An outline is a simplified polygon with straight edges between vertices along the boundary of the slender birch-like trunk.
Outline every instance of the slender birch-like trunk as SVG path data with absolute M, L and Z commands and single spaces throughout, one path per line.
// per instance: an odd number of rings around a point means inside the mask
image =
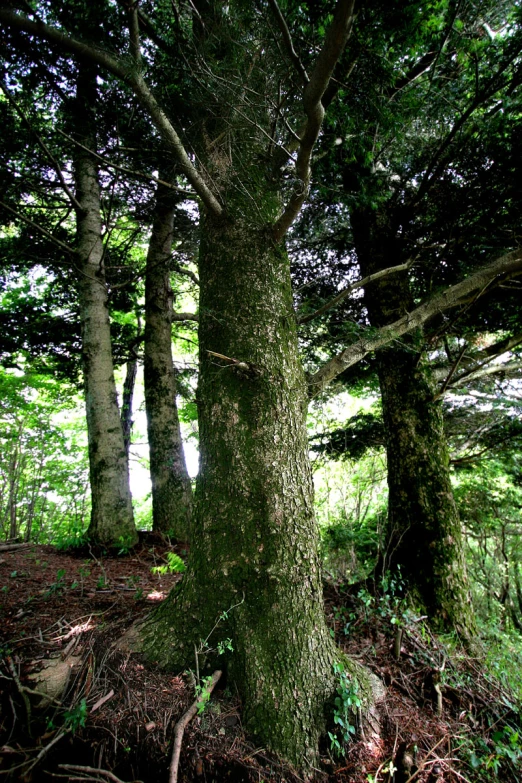
M 82 333 L 82 352 L 89 450 L 90 479 L 92 502 L 91 518 L 88 533 L 91 540 L 108 546 L 133 545 L 137 542 L 129 484 L 128 465 L 117 399 L 111 344 L 107 289 L 105 281 L 104 252 L 100 206 L 100 191 L 96 161 L 87 151 L 79 147 L 75 149 L 74 171 L 76 198 L 82 209 L 77 211 L 77 230 L 78 284 Z M 96 150 L 95 113 L 96 99 L 96 70 L 80 64 L 77 85 L 77 139 L 88 149 Z
M 169 264 L 173 240 L 173 221 L 177 200 L 167 188 L 158 185 L 153 225 L 147 258 L 145 289 L 146 308 L 145 313 L 144 382 L 149 446 L 153 512 L 153 529 L 170 535 L 184 542 L 189 539 L 192 498 L 191 485 L 186 466 L 176 402 L 176 380 L 172 357 L 172 292 L 170 283 Z

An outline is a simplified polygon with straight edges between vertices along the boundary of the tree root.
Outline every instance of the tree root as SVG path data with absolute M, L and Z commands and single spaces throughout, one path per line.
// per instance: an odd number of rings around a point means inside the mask
M 174 735 L 174 743 L 170 769 L 169 783 L 177 783 L 179 762 L 183 735 L 186 727 L 197 713 L 200 706 L 205 704 L 220 678 L 223 672 L 217 669 L 213 674 L 210 682 L 204 691 L 185 713 L 176 724 Z

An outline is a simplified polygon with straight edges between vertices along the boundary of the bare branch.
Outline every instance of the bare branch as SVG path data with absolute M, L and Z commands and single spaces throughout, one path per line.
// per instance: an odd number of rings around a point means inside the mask
M 335 67 L 344 49 L 352 27 L 354 0 L 338 0 L 332 23 L 328 31 L 324 45 L 317 59 L 309 81 L 303 92 L 303 105 L 306 116 L 306 124 L 302 134 L 295 168 L 296 186 L 283 213 L 274 225 L 274 234 L 276 241 L 280 241 L 295 220 L 308 194 L 310 179 L 310 163 L 313 150 L 323 121 L 325 110 L 321 100 L 329 84 Z
M 178 769 L 182 742 L 184 731 L 189 722 L 194 718 L 201 706 L 210 695 L 214 689 L 222 674 L 221 670 L 216 670 L 203 691 L 192 705 L 184 714 L 176 724 L 174 734 L 174 742 L 170 768 L 169 783 L 177 783 L 178 777 Z
M 467 344 L 465 343 L 460 352 L 456 360 L 453 364 L 444 381 L 438 395 L 436 395 L 435 399 L 442 397 L 445 393 L 462 360 L 467 348 Z
M 55 237 L 46 229 L 12 208 L 0 200 L 0 206 L 2 207 L 11 213 L 18 219 L 24 222 L 45 236 L 61 249 L 72 255 L 76 255 L 76 251 L 65 243 Z
M 267 0 L 272 9 L 283 38 L 287 51 L 292 62 L 301 78 L 304 85 L 308 85 L 309 79 L 308 74 L 294 48 L 290 32 L 276 0 Z
M 522 333 L 506 338 L 491 345 L 482 350 L 463 358 L 465 349 L 462 349 L 457 365 L 448 375 L 448 366 L 436 367 L 433 372 L 433 376 L 436 381 L 445 380 L 442 393 L 448 386 L 455 387 L 462 385 L 465 381 L 477 378 L 487 374 L 502 372 L 502 368 L 507 368 L 509 364 L 498 364 L 493 366 L 497 369 L 489 368 L 490 363 L 503 354 L 507 353 L 522 343 Z M 462 371 L 453 379 L 457 366 L 461 367 Z
M 501 364 L 494 364 L 480 367 L 472 372 L 468 372 L 460 376 L 449 384 L 449 388 L 458 388 L 466 383 L 488 376 L 501 374 L 512 377 L 519 377 L 522 366 L 522 360 L 515 360 Z
M 196 192 L 187 190 L 152 175 L 115 164 L 79 142 L 75 139 L 61 130 L 56 129 L 61 135 L 80 148 L 90 153 L 95 158 L 109 168 L 122 172 L 134 177 L 159 184 L 170 189 L 174 190 L 189 199 L 193 199 L 197 198 Z
M 411 260 L 405 263 L 379 271 L 364 278 L 348 286 L 344 289 L 335 297 L 313 313 L 298 319 L 298 324 L 304 324 L 309 322 L 322 315 L 339 304 L 353 291 L 361 287 L 365 287 L 371 283 L 384 277 L 390 276 L 397 273 L 409 270 L 414 262 Z
M 171 261 L 170 264 L 170 269 L 176 272 L 189 278 L 198 286 L 200 285 L 199 277 L 194 273 L 190 270 L 183 267 L 181 265 Z
M 178 321 L 182 322 L 187 321 L 194 321 L 198 322 L 200 317 L 196 314 L 192 313 L 176 312 L 172 312 L 172 321 Z
M 18 113 L 31 132 L 35 137 L 39 145 L 47 156 L 54 168 L 64 191 L 69 199 L 75 210 L 82 212 L 81 206 L 66 182 L 58 162 L 54 157 L 44 141 L 34 129 L 21 107 L 14 98 L 3 81 L 0 81 L 0 86 L 9 101 L 15 108 Z
M 364 358 L 368 353 L 381 349 L 394 340 L 420 327 L 436 314 L 459 305 L 463 297 L 474 291 L 484 289 L 496 278 L 522 274 L 522 249 L 517 249 L 484 266 L 464 280 L 437 295 L 393 323 L 383 327 L 369 337 L 360 339 L 334 357 L 309 378 L 309 391 L 311 398 L 321 392 L 331 380 L 348 368 Z
M 137 73 L 123 61 L 114 57 L 103 50 L 91 44 L 86 44 L 63 33 L 57 29 L 37 21 L 33 21 L 6 8 L 0 8 L 0 21 L 10 26 L 36 36 L 55 44 L 67 51 L 101 66 L 131 87 L 143 108 L 148 112 L 158 131 L 177 159 L 181 173 L 185 176 L 208 209 L 218 215 L 222 214 L 223 208 L 191 161 L 179 136 L 168 118 L 156 100 L 152 92 L 140 73 Z
M 139 0 L 131 0 L 128 6 L 129 22 L 129 39 L 131 56 L 138 71 L 141 71 L 142 64 L 141 55 L 140 42 L 139 25 L 138 8 Z

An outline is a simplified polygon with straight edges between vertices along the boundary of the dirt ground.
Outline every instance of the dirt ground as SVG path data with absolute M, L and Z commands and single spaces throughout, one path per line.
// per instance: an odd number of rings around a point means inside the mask
M 50 546 L 29 546 L 0 553 L 0 778 L 10 781 L 75 781 L 168 783 L 175 724 L 195 700 L 193 673 L 165 674 L 147 664 L 139 655 L 121 652 L 114 644 L 132 624 L 163 599 L 182 575 L 156 572 L 173 548 L 157 537 L 145 536 L 137 549 L 114 557 L 87 550 L 60 553 Z M 422 623 L 409 625 L 400 640 L 387 612 L 372 612 L 351 592 L 329 584 L 325 594 L 328 622 L 338 644 L 377 675 L 386 688 L 378 710 L 379 736 L 367 725 L 339 756 L 325 743 L 316 779 L 338 783 L 407 783 L 455 783 L 477 779 L 470 763 L 473 741 L 480 734 L 486 758 L 493 728 L 510 713 L 512 695 L 484 675 L 477 660 L 461 656 L 457 662 L 448 660 L 443 649 Z M 242 729 L 240 700 L 231 687 L 219 682 L 206 709 L 188 724 L 182 741 L 179 781 L 229 781 L 290 783 L 301 778 L 251 742 Z M 512 783 L 522 780 L 522 771 L 507 763 L 499 779 Z M 40 691 L 44 671 L 47 695 Z M 390 760 L 398 770 L 390 777 Z

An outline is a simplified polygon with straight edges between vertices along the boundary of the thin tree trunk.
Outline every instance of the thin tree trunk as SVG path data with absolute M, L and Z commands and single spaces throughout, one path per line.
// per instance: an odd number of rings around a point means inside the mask
M 22 463 L 23 458 L 22 449 L 22 435 L 25 422 L 18 420 L 18 429 L 16 435 L 17 439 L 11 452 L 9 459 L 9 467 L 8 471 L 9 479 L 8 505 L 9 513 L 9 540 L 14 540 L 18 536 L 19 524 L 17 504 L 20 487 Z
M 14 452 L 11 452 L 9 464 L 9 492 L 8 497 L 9 519 L 9 540 L 14 540 L 17 536 L 18 529 L 17 520 L 16 495 L 17 485 L 18 450 L 18 446 L 16 446 Z
M 83 209 L 77 213 L 77 248 L 79 263 L 79 291 L 82 332 L 82 351 L 89 450 L 90 478 L 92 501 L 91 517 L 88 534 L 93 541 L 109 546 L 132 545 L 138 541 L 134 523 L 128 473 L 128 464 L 118 406 L 111 346 L 107 291 L 105 282 L 104 253 L 100 207 L 100 193 L 96 163 L 90 154 L 80 148 L 75 148 L 74 169 L 77 200 Z M 77 138 L 88 149 L 96 150 L 95 116 L 96 95 L 96 72 L 90 67 L 80 64 L 77 87 Z
M 128 360 L 126 364 L 126 374 L 123 388 L 121 414 L 121 420 L 125 450 L 128 460 L 129 458 L 133 421 L 132 417 L 133 413 L 133 398 L 138 366 L 138 360 L 136 354 L 133 358 Z
M 382 398 L 388 469 L 389 500 L 385 555 L 381 567 L 395 569 L 399 567 L 412 592 L 428 612 L 432 621 L 441 627 L 454 628 L 469 638 L 474 633 L 474 621 L 467 580 L 461 526 L 453 496 L 449 473 L 449 458 L 440 402 L 434 401 L 435 392 L 427 363 L 422 359 L 423 335 L 418 331 L 395 346 L 377 352 L 377 366 Z M 364 276 L 400 262 L 401 246 L 381 214 L 362 210 L 351 215 L 358 259 Z M 365 292 L 365 301 L 372 326 L 379 327 L 392 322 L 413 308 L 407 272 L 373 283 Z
M 172 356 L 172 295 L 168 263 L 171 255 L 173 239 L 173 221 L 177 198 L 166 188 L 158 185 L 153 225 L 147 258 L 145 287 L 146 309 L 144 360 L 144 383 L 151 471 L 153 514 L 153 529 L 171 535 L 180 540 L 188 541 L 191 513 L 192 493 L 183 450 L 176 400 L 176 382 Z
M 335 688 L 333 665 L 338 656 L 325 623 L 306 429 L 307 390 L 303 370 L 299 361 L 287 253 L 274 245 L 267 231 L 253 229 L 251 224 L 205 217 L 200 254 L 200 380 L 198 393 L 201 457 L 189 566 L 178 593 L 172 594 L 155 613 L 144 630 L 145 650 L 162 666 L 179 670 L 187 667 L 211 670 L 227 660 L 230 673 L 242 693 L 245 725 L 260 743 L 302 768 L 316 760 L 319 737 L 325 728 L 325 707 Z M 231 640 L 232 653 L 225 648 L 227 638 Z M 220 656 L 219 642 L 225 645 Z

